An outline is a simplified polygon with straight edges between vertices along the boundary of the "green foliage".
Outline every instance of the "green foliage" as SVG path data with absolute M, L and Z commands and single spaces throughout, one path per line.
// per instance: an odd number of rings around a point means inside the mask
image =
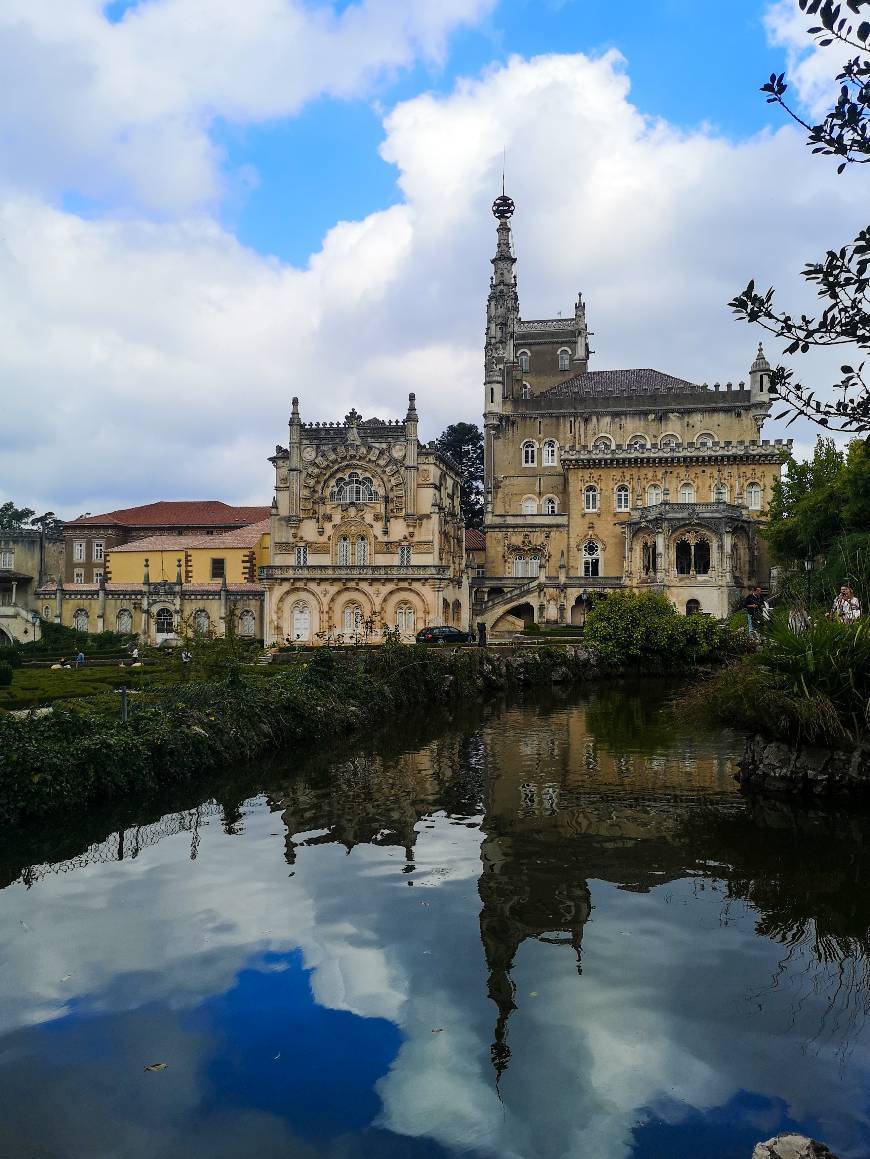
M 457 423 L 447 427 L 437 440 L 437 447 L 455 461 L 460 470 L 461 488 L 460 500 L 463 517 L 467 528 L 481 528 L 483 523 L 484 505 L 483 480 L 484 470 L 484 445 L 482 432 L 475 424 Z
M 13 678 L 13 669 L 11 665 L 5 661 L 0 661 L 0 688 L 11 686 Z
M 0 532 L 10 532 L 21 531 L 29 522 L 35 514 L 35 510 L 26 507 L 17 508 L 12 500 L 0 504 Z
M 791 632 L 785 617 L 777 616 L 770 625 L 760 650 L 723 669 L 684 697 L 683 706 L 705 718 L 792 741 L 837 744 L 859 743 L 870 735 L 870 625 L 866 619 L 850 625 L 819 619 L 813 620 L 805 632 Z
M 593 646 L 602 664 L 609 668 L 633 668 L 637 666 L 658 671 L 672 670 L 715 656 L 720 652 L 723 641 L 722 629 L 713 619 L 702 615 L 682 616 L 662 594 L 616 591 L 593 606 L 586 617 L 585 640 Z
M 12 668 L 20 668 L 22 664 L 22 650 L 20 645 L 13 645 L 11 646 L 4 646 L 0 647 L 0 662 L 5 663 Z

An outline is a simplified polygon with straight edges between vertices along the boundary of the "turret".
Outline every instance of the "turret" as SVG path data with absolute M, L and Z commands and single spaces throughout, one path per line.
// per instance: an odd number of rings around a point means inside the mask
M 755 359 L 750 367 L 749 380 L 751 407 L 751 412 L 757 428 L 760 435 L 763 423 L 769 412 L 771 404 L 771 398 L 777 395 L 776 389 L 771 383 L 771 367 L 765 355 L 762 344 L 759 343 Z
M 511 231 L 509 221 L 514 211 L 514 203 L 502 190 L 502 194 L 493 202 L 492 211 L 498 223 L 496 252 L 492 260 L 493 272 L 491 277 L 487 308 L 485 343 L 485 398 L 484 402 L 485 450 L 485 484 L 491 487 L 492 457 L 492 441 L 502 407 L 506 378 L 506 365 L 514 360 L 513 339 L 515 323 L 519 316 L 519 306 L 514 267 L 516 260 L 512 251 Z
M 418 470 L 417 466 L 418 444 L 418 416 L 415 403 L 415 393 L 411 392 L 408 397 L 408 410 L 404 421 L 405 437 L 405 511 L 407 516 L 415 516 L 417 503 L 417 478 Z
M 288 463 L 289 515 L 293 517 L 299 517 L 299 511 L 301 488 L 301 423 L 298 397 L 293 397 L 291 415 L 289 425 L 288 456 Z

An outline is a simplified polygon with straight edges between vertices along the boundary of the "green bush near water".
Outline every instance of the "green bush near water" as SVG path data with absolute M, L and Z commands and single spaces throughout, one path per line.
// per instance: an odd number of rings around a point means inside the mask
M 659 594 L 616 591 L 603 600 L 594 604 L 586 618 L 585 639 L 594 649 L 601 663 L 611 669 L 630 669 L 655 672 L 670 671 L 719 656 L 725 644 L 725 634 L 719 624 L 710 617 L 699 615 L 682 616 L 667 598 Z
M 850 746 L 867 742 L 870 737 L 870 623 L 865 619 L 849 625 L 818 618 L 803 632 L 792 632 L 784 616 L 776 615 L 763 636 L 761 648 L 720 670 L 682 698 L 684 707 L 709 721 L 727 724 L 793 742 Z

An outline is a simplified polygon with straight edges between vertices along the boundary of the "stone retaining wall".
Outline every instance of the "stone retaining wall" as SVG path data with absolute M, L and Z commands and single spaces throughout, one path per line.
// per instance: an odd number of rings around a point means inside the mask
M 866 746 L 850 750 L 834 750 L 806 745 L 791 745 L 756 735 L 747 738 L 743 754 L 738 763 L 737 779 L 741 785 L 756 791 L 778 795 L 851 796 L 870 794 L 870 749 Z

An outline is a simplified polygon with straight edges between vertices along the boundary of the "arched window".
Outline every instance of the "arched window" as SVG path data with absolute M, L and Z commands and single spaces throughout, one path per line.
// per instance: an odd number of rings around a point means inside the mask
M 311 631 L 311 614 L 309 606 L 305 603 L 300 601 L 294 604 L 292 610 L 292 639 L 295 641 L 306 641 L 310 639 Z
M 521 395 L 523 399 L 529 399 L 531 396 L 531 387 L 529 383 L 525 382 L 522 385 L 522 390 Z
M 344 608 L 343 619 L 343 631 L 346 636 L 356 637 L 361 633 L 363 624 L 362 608 L 357 604 L 351 604 Z
M 365 537 L 358 537 L 355 542 L 354 549 L 354 558 L 356 566 L 364 566 L 368 564 L 369 557 L 368 542 Z
M 79 609 L 74 613 L 73 622 L 75 630 L 81 632 L 88 632 L 89 617 L 87 609 Z
M 52 610 L 50 605 L 43 605 L 43 618 L 47 620 L 51 619 L 52 614 Z
M 522 462 L 524 466 L 536 466 L 536 444 L 531 441 L 527 441 L 522 444 Z
M 526 558 L 523 556 L 515 556 L 513 560 L 513 577 L 524 577 L 528 575 L 527 562 Z
M 659 440 L 659 445 L 662 450 L 673 451 L 679 448 L 680 444 L 680 440 L 675 434 L 667 433 Z
M 701 449 L 709 449 L 713 446 L 714 438 L 713 434 L 709 432 L 700 432 L 697 436 L 695 440 L 697 447 Z
M 587 485 L 584 491 L 584 510 L 587 512 L 598 512 L 598 488 L 593 485 Z
M 172 634 L 174 630 L 174 621 L 172 609 L 163 608 L 157 611 L 155 619 L 155 628 L 157 633 L 163 635 Z
M 649 441 L 644 435 L 639 434 L 632 436 L 627 445 L 630 450 L 635 451 L 643 451 L 648 449 L 649 445 Z
M 379 494 L 375 487 L 371 478 L 367 476 L 361 476 L 358 471 L 353 471 L 345 478 L 337 478 L 330 494 L 330 500 L 339 503 L 370 503 L 378 500 Z
M 681 503 L 695 503 L 695 490 L 694 485 L 689 482 L 685 482 L 680 488 L 679 497 Z
M 556 465 L 557 459 L 557 443 L 553 440 L 546 440 L 543 445 L 543 462 L 545 466 L 552 466 Z
M 626 484 L 622 484 L 616 487 L 616 510 L 622 512 L 630 510 L 630 489 Z
M 398 605 L 396 612 L 396 627 L 401 633 L 412 634 L 415 630 L 415 613 L 414 608 L 409 604 L 403 603 Z
M 762 487 L 756 482 L 752 482 L 747 485 L 746 492 L 747 505 L 750 510 L 760 510 L 762 505 Z
M 533 515 L 537 513 L 537 502 L 535 498 L 527 495 L 522 502 L 522 514 L 527 515 Z
M 199 635 L 204 635 L 208 633 L 210 628 L 210 620 L 207 610 L 200 609 L 195 612 L 193 618 L 193 625 L 195 633 Z
M 601 453 L 605 453 L 613 449 L 613 440 L 609 437 L 605 435 L 597 436 L 593 441 L 592 446 L 593 451 Z
M 663 494 L 662 487 L 658 484 L 650 484 L 647 489 L 647 505 L 651 506 L 656 505 L 661 503 Z
M 521 350 L 518 354 L 519 365 L 522 371 L 527 372 L 530 366 L 530 356 L 529 352 L 525 350 Z
M 685 612 L 687 616 L 699 614 L 701 611 L 701 607 L 700 602 L 696 599 L 687 600 Z
M 116 618 L 116 632 L 123 634 L 128 634 L 132 632 L 133 622 L 132 612 L 126 609 L 122 609 L 118 611 Z
M 341 536 L 338 541 L 337 560 L 339 565 L 347 566 L 350 562 L 350 539 L 346 536 Z
M 251 638 L 255 636 L 256 622 L 254 613 L 250 610 L 243 610 L 239 618 L 239 635 L 246 638 Z
M 642 570 L 644 575 L 650 575 L 654 573 L 656 569 L 656 551 L 654 542 L 648 541 L 643 541 L 641 555 Z
M 675 564 L 677 575 L 690 575 L 692 568 L 692 549 L 690 543 L 684 539 L 680 539 L 675 546 Z
M 721 483 L 716 483 L 713 487 L 712 497 L 714 502 L 727 502 L 728 498 L 728 490 L 727 486 Z
M 697 575 L 709 575 L 711 559 L 710 544 L 706 539 L 699 539 L 694 546 L 693 555 L 694 569 Z
M 582 551 L 582 569 L 584 577 L 591 578 L 598 577 L 600 573 L 600 548 L 598 543 L 593 540 L 589 540 L 584 543 Z
M 570 366 L 570 351 L 564 348 L 559 350 L 558 355 L 558 365 L 560 371 L 567 371 Z
M 527 560 L 527 565 L 528 575 L 531 577 L 537 577 L 540 572 L 541 561 L 539 557 L 535 556 L 529 556 Z
M 557 500 L 551 496 L 544 499 L 544 511 L 546 515 L 555 515 L 558 510 Z

